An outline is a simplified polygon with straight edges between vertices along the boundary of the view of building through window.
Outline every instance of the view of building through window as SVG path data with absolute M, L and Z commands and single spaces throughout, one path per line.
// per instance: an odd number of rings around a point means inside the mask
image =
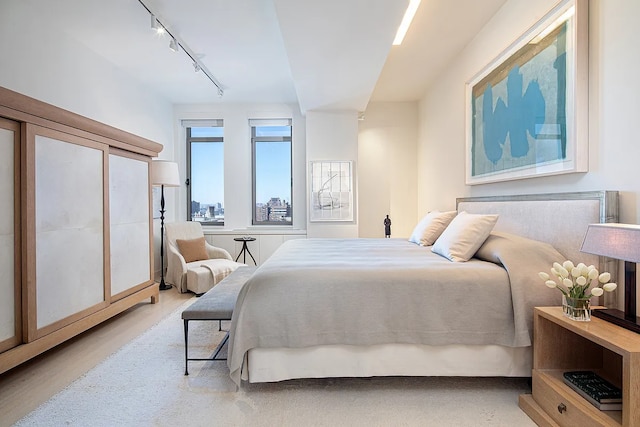
M 257 225 L 292 225 L 292 128 L 290 119 L 268 120 L 250 120 L 252 152 L 252 195 L 253 203 L 252 224 Z M 222 120 L 208 120 L 203 122 L 185 121 L 187 149 L 188 199 L 188 216 L 191 220 L 210 225 L 224 225 L 225 216 L 224 197 L 224 130 Z
M 213 225 L 224 225 L 224 152 L 223 137 L 224 129 L 221 121 L 214 121 L 215 126 L 194 126 L 186 128 L 187 139 L 188 189 L 189 202 L 188 214 L 192 221 L 197 221 Z
M 286 225 L 292 224 L 292 133 L 290 120 L 282 121 L 257 120 L 252 122 L 253 176 L 253 196 L 254 204 L 253 225 L 265 224 Z

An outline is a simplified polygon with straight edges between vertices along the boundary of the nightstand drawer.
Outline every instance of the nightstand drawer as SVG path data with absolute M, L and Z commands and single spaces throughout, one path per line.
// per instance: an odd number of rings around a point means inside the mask
M 538 405 L 555 421 L 562 426 L 578 426 L 582 427 L 595 426 L 604 426 L 619 425 L 599 411 L 588 402 L 578 395 L 569 390 L 557 379 L 545 373 L 534 370 L 532 377 L 532 391 L 533 397 Z

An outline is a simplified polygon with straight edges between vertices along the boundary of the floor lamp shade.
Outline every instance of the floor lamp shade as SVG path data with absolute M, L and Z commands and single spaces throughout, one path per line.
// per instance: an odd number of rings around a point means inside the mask
M 179 172 L 177 163 L 163 160 L 154 160 L 151 164 L 151 184 L 158 186 L 162 186 L 175 187 L 180 186 Z
M 604 224 L 589 224 L 582 246 L 581 251 L 587 253 L 618 259 L 625 261 L 625 312 L 609 309 L 603 310 L 594 310 L 593 315 L 639 333 L 640 333 L 640 322 L 637 317 L 636 306 L 636 263 L 640 262 L 640 225 L 608 223 Z
M 161 280 L 159 286 L 159 290 L 166 290 L 171 288 L 171 286 L 165 284 L 164 277 L 164 228 L 165 210 L 164 187 L 176 187 L 180 186 L 179 172 L 177 163 L 163 160 L 155 160 L 151 162 L 150 176 L 152 185 L 157 186 L 161 186 L 160 215 L 161 223 L 161 243 L 160 247 L 161 267 Z

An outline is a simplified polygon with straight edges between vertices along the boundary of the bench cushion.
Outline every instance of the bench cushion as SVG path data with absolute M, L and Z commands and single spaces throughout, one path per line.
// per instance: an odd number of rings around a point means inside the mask
M 237 297 L 242 287 L 255 271 L 256 267 L 248 266 L 241 266 L 200 297 L 182 312 L 182 319 L 187 320 L 231 320 Z

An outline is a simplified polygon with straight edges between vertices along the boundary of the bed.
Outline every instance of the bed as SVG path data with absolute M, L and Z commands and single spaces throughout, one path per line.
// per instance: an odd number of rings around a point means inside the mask
M 589 192 L 536 195 L 468 198 L 457 199 L 457 211 L 478 215 L 491 214 L 499 216 L 489 236 L 471 259 L 465 262 L 453 262 L 431 251 L 431 246 L 420 246 L 403 239 L 305 239 L 286 242 L 251 277 L 240 292 L 231 324 L 228 361 L 231 377 L 234 381 L 269 382 L 298 378 L 390 376 L 531 376 L 532 312 L 534 306 L 560 304 L 560 293 L 543 285 L 537 275 L 538 271 L 548 270 L 553 262 L 569 259 L 595 265 L 614 273 L 612 261 L 578 252 L 588 223 L 617 221 L 617 192 Z

